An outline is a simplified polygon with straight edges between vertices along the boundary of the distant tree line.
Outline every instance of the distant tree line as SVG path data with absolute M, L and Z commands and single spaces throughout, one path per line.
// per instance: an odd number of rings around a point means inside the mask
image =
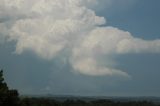
M 69 99 L 62 102 L 63 101 L 58 101 L 51 99 L 47 98 L 49 99 L 43 98 L 25 98 L 21 100 L 21 106 L 160 106 L 159 104 L 154 104 L 153 102 L 143 101 L 138 101 L 122 102 L 116 102 L 109 100 L 100 100 L 88 101 L 88 102 L 81 100 L 71 100 Z
M 23 97 L 24 98 L 19 97 L 18 91 L 17 90 L 13 90 L 9 89 L 7 85 L 4 81 L 3 72 L 3 70 L 1 70 L 0 73 L 0 106 L 160 106 L 160 104 L 154 104 L 153 102 L 143 101 L 137 101 L 121 102 L 120 101 L 118 102 L 113 101 L 104 99 L 90 101 L 78 100 L 74 100 L 70 99 L 63 101 L 53 100 L 55 99 L 49 98 L 37 98 L 29 97 L 31 98 Z

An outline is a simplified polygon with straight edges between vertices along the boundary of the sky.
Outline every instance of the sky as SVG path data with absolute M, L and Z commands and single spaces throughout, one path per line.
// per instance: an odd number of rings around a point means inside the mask
M 37 0 L 0 0 L 0 68 L 4 70 L 5 79 L 10 88 L 18 89 L 21 94 L 30 94 L 39 95 L 43 94 L 62 95 L 98 96 L 160 96 L 160 87 L 159 83 L 160 79 L 160 29 L 159 31 L 160 25 L 159 0 Z

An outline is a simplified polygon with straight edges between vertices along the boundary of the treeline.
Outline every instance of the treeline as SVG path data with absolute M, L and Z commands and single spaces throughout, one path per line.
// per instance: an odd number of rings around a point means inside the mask
M 137 101 L 127 102 L 116 102 L 109 100 L 104 100 L 106 99 L 102 100 L 103 99 L 99 100 L 90 101 L 78 100 L 70 100 L 70 99 L 63 101 L 57 101 L 52 99 L 46 98 L 25 98 L 23 99 L 22 99 L 20 104 L 22 105 L 20 106 L 160 106 L 160 105 L 152 103 L 152 102 L 143 101 L 139 101 L 135 102 Z
M 7 85 L 4 81 L 3 72 L 3 70 L 1 70 L 0 73 L 0 106 L 160 106 L 160 104 L 154 104 L 153 102 L 143 101 L 124 102 L 117 102 L 109 100 L 104 99 L 91 101 L 78 100 L 74 100 L 70 99 L 62 101 L 55 100 L 51 98 L 35 98 L 19 97 L 18 91 L 16 90 L 9 89 Z

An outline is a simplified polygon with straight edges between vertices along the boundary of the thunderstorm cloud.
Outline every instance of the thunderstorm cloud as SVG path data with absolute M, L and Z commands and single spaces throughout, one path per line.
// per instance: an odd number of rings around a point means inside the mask
M 107 26 L 107 21 L 104 17 L 98 16 L 96 14 L 93 6 L 104 0 L 97 0 L 0 0 L 0 41 L 1 43 L 4 39 L 6 42 L 15 41 L 16 43 L 15 53 L 20 54 L 29 51 L 34 53 L 43 59 L 52 60 L 59 54 L 63 52 L 67 54 L 68 61 L 73 68 L 74 72 L 94 76 L 108 75 L 112 76 L 116 75 L 120 76 L 129 77 L 129 76 L 125 71 L 117 69 L 111 66 L 105 66 L 101 60 L 102 56 L 109 57 L 115 55 L 131 53 L 160 53 L 160 39 L 150 40 L 146 40 L 132 36 L 128 31 L 124 31 L 120 29 L 111 26 Z M 112 0 L 105 0 L 110 4 Z M 110 60 L 114 61 L 113 59 Z

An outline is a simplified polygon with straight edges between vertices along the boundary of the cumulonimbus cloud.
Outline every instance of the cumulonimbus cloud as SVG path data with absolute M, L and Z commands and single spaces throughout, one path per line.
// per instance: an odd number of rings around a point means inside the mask
M 54 59 L 59 53 L 65 50 L 69 52 L 66 53 L 70 53 L 69 57 L 69 61 L 75 72 L 81 73 L 87 75 L 97 76 L 104 75 L 119 75 L 129 77 L 127 73 L 121 70 L 110 67 L 106 67 L 98 58 L 98 57 L 114 55 L 118 54 L 135 53 L 151 52 L 152 53 L 160 53 L 160 40 L 145 40 L 138 38 L 133 37 L 129 32 L 125 31 L 109 26 L 100 26 L 106 24 L 106 19 L 95 14 L 94 10 L 90 9 L 90 5 L 97 3 L 101 1 L 95 0 L 0 0 L 0 29 L 1 37 L 7 37 L 8 40 L 12 41 L 16 41 L 16 48 L 15 53 L 20 54 L 26 51 L 31 51 L 41 57 L 45 59 Z

